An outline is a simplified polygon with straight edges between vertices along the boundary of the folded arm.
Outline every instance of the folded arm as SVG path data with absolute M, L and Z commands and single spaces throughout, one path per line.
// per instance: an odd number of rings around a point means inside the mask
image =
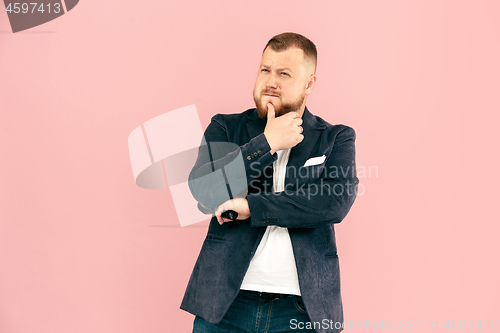
M 300 227 L 307 228 L 317 227 L 322 225 L 341 222 L 349 211 L 356 197 L 359 180 L 356 176 L 355 155 L 355 133 L 352 128 L 347 127 L 336 135 L 333 147 L 321 176 L 319 179 L 302 187 L 285 187 L 284 191 L 276 193 L 254 193 L 247 196 L 248 204 L 251 215 L 251 227 L 259 227 L 273 225 L 290 228 L 296 228 Z

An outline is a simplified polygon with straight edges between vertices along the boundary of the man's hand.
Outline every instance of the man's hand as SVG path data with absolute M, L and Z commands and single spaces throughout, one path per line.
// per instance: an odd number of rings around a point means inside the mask
M 221 225 L 226 222 L 232 222 L 232 220 L 225 218 L 221 217 L 222 212 L 228 210 L 232 210 L 238 213 L 238 217 L 237 220 L 244 220 L 250 217 L 250 212 L 247 199 L 245 198 L 235 198 L 237 199 L 232 199 L 225 202 L 220 205 L 215 211 L 215 215 L 218 221 Z
M 274 106 L 270 103 L 268 103 L 267 122 L 266 126 L 264 130 L 264 134 L 271 148 L 271 154 L 273 154 L 277 151 L 294 147 L 304 139 L 302 132 L 303 130 L 301 126 L 302 122 L 301 116 L 296 112 L 289 112 L 275 119 L 275 113 Z

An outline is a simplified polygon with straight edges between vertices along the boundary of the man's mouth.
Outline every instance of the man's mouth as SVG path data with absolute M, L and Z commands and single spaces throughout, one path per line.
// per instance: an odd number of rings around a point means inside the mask
M 275 97 L 280 97 L 278 95 L 270 94 L 264 94 L 264 96 Z

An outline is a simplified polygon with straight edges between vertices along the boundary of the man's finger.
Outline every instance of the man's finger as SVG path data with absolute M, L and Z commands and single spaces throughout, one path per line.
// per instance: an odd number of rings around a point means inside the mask
M 223 217 L 220 215 L 216 215 L 218 223 L 221 225 L 224 223 L 229 222 L 230 222 L 232 221 L 228 219 Z
M 268 121 L 271 120 L 275 119 L 275 113 L 274 106 L 270 103 L 268 103 L 267 106 L 268 106 L 267 119 Z

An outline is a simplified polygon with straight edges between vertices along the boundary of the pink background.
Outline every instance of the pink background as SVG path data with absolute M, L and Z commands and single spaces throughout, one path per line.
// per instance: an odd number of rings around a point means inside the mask
M 293 1 L 108 1 L 84 0 L 65 16 L 24 32 L 12 34 L 5 10 L 0 15 L 0 333 L 81 333 L 190 332 L 193 316 L 178 309 L 183 293 L 206 232 L 206 223 L 180 228 L 169 190 L 145 190 L 134 184 L 126 140 L 132 130 L 149 119 L 182 106 L 196 104 L 204 129 L 213 114 L 241 112 L 253 106 L 252 91 L 262 50 L 269 37 L 285 31 L 300 32 L 314 41 L 319 50 L 318 83 L 307 103 L 311 111 L 333 123 L 349 124 L 357 131 L 357 166 L 376 166 L 378 173 L 359 175 L 363 190 L 346 219 L 337 228 L 345 317 L 346 321 L 420 322 L 439 321 L 439 331 L 450 331 L 443 327 L 446 319 L 482 319 L 484 328 L 466 331 L 491 331 L 491 320 L 500 320 L 500 292 L 498 195 L 500 82 L 500 3 L 496 1 Z

